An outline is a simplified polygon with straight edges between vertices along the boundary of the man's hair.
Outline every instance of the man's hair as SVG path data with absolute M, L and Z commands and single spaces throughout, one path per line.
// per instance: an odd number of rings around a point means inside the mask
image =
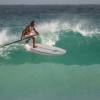
M 34 25 L 35 21 L 33 20 L 30 24 L 32 27 Z

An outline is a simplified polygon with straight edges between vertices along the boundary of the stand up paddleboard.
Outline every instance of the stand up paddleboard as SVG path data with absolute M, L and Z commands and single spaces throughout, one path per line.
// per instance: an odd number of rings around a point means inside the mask
M 46 55 L 62 55 L 66 53 L 66 50 L 65 50 L 61 48 L 47 45 L 43 44 L 36 44 L 37 47 L 35 48 L 33 48 L 32 44 L 26 44 L 25 46 L 27 50 L 33 53 L 41 54 Z
M 34 53 L 46 55 L 62 55 L 66 53 L 66 50 L 63 49 L 58 47 L 46 45 L 44 44 L 36 44 L 37 47 L 35 48 L 33 48 L 32 43 L 30 44 L 25 44 L 26 49 L 31 52 Z M 31 36 L 30 36 L 26 38 L 25 38 L 22 40 L 17 40 L 10 43 L 8 43 L 4 45 L 0 46 L 0 48 L 2 48 L 10 45 L 15 43 L 20 42 L 29 38 L 31 38 Z

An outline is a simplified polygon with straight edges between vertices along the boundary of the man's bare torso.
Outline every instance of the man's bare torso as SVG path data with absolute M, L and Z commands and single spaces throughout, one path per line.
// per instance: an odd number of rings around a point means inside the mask
M 25 33 L 22 35 L 26 36 L 24 35 L 30 35 L 33 31 L 33 27 L 29 26 L 27 26 L 24 31 L 23 33 Z

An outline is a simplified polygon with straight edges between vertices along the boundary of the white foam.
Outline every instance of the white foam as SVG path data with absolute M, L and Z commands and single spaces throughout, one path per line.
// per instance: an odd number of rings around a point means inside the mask
M 83 36 L 92 36 L 98 34 L 100 34 L 100 29 L 96 28 L 90 28 L 92 27 L 92 23 L 91 25 L 87 20 L 82 20 L 76 23 L 66 22 L 62 23 L 62 25 L 61 25 L 63 30 L 67 32 L 70 31 L 77 32 L 81 34 Z
M 1 30 L 0 33 L 0 45 L 3 45 L 11 41 L 13 41 L 17 39 L 17 36 L 11 34 L 8 28 L 5 28 Z M 16 47 L 10 48 L 8 48 L 10 47 L 8 46 L 4 48 L 0 48 L 0 55 L 1 57 L 5 57 L 8 58 L 8 56 L 7 56 L 13 48 L 14 50 L 15 48 Z
M 5 44 L 6 43 L 14 40 L 17 39 L 17 36 L 11 34 L 11 33 L 8 28 L 4 28 L 6 29 L 2 29 L 0 32 L 0 45 L 3 44 Z
M 39 31 L 41 35 L 42 43 L 50 45 L 55 45 L 55 44 L 59 39 L 59 33 L 60 35 L 59 30 L 59 21 L 55 20 L 57 21 L 53 21 L 53 20 L 49 22 L 46 22 L 42 23 L 37 26 L 38 27 L 38 31 Z

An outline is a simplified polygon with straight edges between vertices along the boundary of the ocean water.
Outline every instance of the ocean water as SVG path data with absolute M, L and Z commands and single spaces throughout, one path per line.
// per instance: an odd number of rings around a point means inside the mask
M 34 54 L 28 51 L 19 43 L 8 46 L 4 48 L 0 48 L 0 100 L 100 100 L 100 5 L 63 5 L 59 6 L 55 5 L 16 5 L 0 5 L 0 46 L 10 42 L 14 41 L 20 38 L 22 30 L 33 20 L 37 21 L 36 22 L 36 27 L 40 34 L 36 41 L 38 42 L 40 41 L 45 44 L 52 45 L 65 49 L 68 52 L 64 55 L 60 56 L 49 56 Z

